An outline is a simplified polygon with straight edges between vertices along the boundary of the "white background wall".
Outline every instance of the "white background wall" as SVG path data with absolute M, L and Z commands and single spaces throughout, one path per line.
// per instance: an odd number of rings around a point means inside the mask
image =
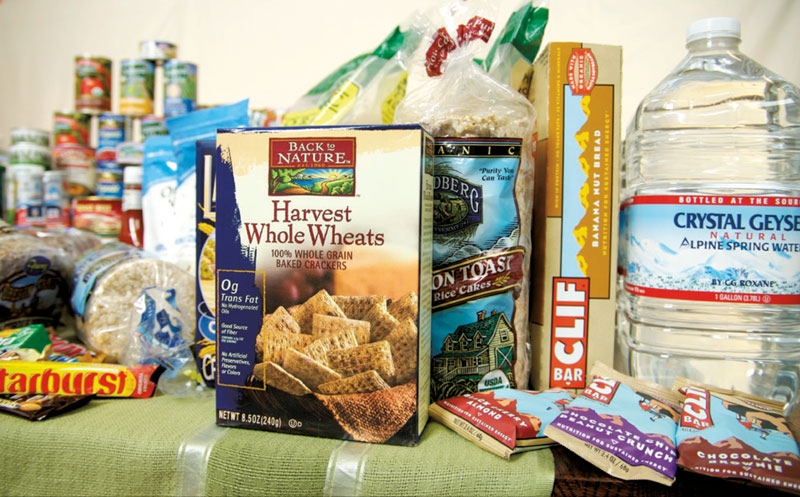
M 113 59 L 116 89 L 120 59 L 137 57 L 142 40 L 166 40 L 178 45 L 178 58 L 198 64 L 198 99 L 201 104 L 226 104 L 249 97 L 252 107 L 286 108 L 334 68 L 356 55 L 370 51 L 411 14 L 432 4 L 432 0 L 10 0 L 0 0 L 0 147 L 8 146 L 8 133 L 15 125 L 52 130 L 53 112 L 74 108 L 74 57 L 85 52 Z M 685 29 L 691 22 L 702 17 L 722 15 L 738 17 L 742 23 L 743 51 L 795 84 L 800 82 L 800 0 L 546 0 L 551 14 L 544 40 L 592 42 L 623 45 L 623 118 L 626 125 L 641 97 L 683 58 Z M 521 0 L 494 0 L 512 8 L 519 5 Z

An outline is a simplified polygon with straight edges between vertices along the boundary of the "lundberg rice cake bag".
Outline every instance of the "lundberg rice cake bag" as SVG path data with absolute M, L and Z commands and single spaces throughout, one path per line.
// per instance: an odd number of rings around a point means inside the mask
M 434 196 L 432 356 L 431 379 L 433 400 L 438 400 L 498 387 L 527 388 L 530 373 L 529 302 L 534 177 L 531 147 L 536 111 L 530 102 L 517 91 L 493 78 L 475 62 L 476 55 L 491 42 L 495 26 L 490 8 L 473 10 L 462 2 L 446 2 L 450 8 L 442 8 L 445 19 L 432 18 L 431 27 L 438 26 L 427 38 L 429 42 L 425 47 L 425 80 L 409 91 L 396 109 L 395 122 L 420 122 L 435 136 Z
M 219 130 L 218 136 L 216 247 L 216 386 L 217 424 L 395 445 L 415 445 L 426 422 L 429 400 L 432 207 L 433 193 L 432 139 L 420 125 Z

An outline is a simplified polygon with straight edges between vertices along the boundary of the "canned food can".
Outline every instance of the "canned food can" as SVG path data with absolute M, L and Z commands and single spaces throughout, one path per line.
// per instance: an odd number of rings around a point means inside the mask
M 109 58 L 86 55 L 80 55 L 75 57 L 75 110 L 86 113 L 93 114 L 111 110 L 112 68 L 112 62 Z
M 122 166 L 130 164 L 141 165 L 143 161 L 144 142 L 123 142 L 117 146 L 117 162 Z
M 19 142 L 12 145 L 9 150 L 9 162 L 11 165 L 20 164 L 39 165 L 49 169 L 51 162 L 51 150 L 49 147 L 33 143 L 25 142 Z
M 125 115 L 141 116 L 153 113 L 154 95 L 155 65 L 152 61 L 141 59 L 126 59 L 121 61 L 120 84 L 119 113 Z
M 155 61 L 164 61 L 169 59 L 173 59 L 177 57 L 177 45 L 171 42 L 156 40 L 146 40 L 139 43 L 140 52 L 139 54 L 140 58 Z
M 6 212 L 6 198 L 7 194 L 6 181 L 6 168 L 4 164 L 0 163 L 0 208 L 2 208 L 2 214 L 0 214 L 0 221 L 5 220 Z
M 21 227 L 44 226 L 43 183 L 43 175 L 45 170 L 43 166 L 26 164 L 12 165 L 15 184 L 16 197 L 15 202 L 15 217 L 14 224 Z
M 69 143 L 84 145 L 89 145 L 89 138 L 91 119 L 91 115 L 77 112 L 54 112 L 54 122 L 53 141 L 56 146 Z
M 141 117 L 140 123 L 142 139 L 145 140 L 149 137 L 168 134 L 168 130 L 166 126 L 165 118 L 153 115 L 149 115 Z
M 66 144 L 53 148 L 55 170 L 64 170 L 67 178 L 67 193 L 70 198 L 92 195 L 94 192 L 96 179 L 95 162 L 95 150 L 90 147 L 74 144 Z
M 98 137 L 96 155 L 96 160 L 98 163 L 102 161 L 116 161 L 116 146 L 126 140 L 126 116 L 121 114 L 105 113 L 98 118 Z
M 118 237 L 121 226 L 122 214 L 122 199 L 102 198 L 94 196 L 74 198 L 71 205 L 73 227 L 87 230 L 92 232 L 101 237 L 115 239 Z
M 26 143 L 38 145 L 46 147 L 50 147 L 50 133 L 47 131 L 39 129 L 19 127 L 14 127 L 10 133 L 10 146 L 19 143 Z
M 103 162 L 97 162 L 96 167 L 97 180 L 96 183 L 96 196 L 103 198 L 123 198 L 123 167 L 115 161 L 105 161 Z
M 47 228 L 67 227 L 70 225 L 69 212 L 69 202 L 67 194 L 67 177 L 65 171 L 55 170 L 44 171 L 43 178 L 44 223 Z
M 15 182 L 13 176 L 13 172 L 10 166 L 5 168 L 4 177 L 4 193 L 3 214 L 3 220 L 9 224 L 13 225 L 15 220 L 16 202 L 16 193 Z
M 197 102 L 197 68 L 196 64 L 171 59 L 164 63 L 164 116 L 169 117 L 186 114 L 195 110 Z

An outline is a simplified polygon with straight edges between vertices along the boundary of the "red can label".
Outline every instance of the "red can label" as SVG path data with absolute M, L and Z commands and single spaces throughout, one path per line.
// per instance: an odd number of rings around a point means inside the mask
M 73 227 L 81 229 L 85 229 L 103 237 L 116 238 L 121 228 L 122 216 L 121 199 L 104 198 L 94 197 L 73 198 L 72 205 Z
M 103 57 L 77 56 L 75 60 L 75 109 L 81 112 L 94 113 L 107 111 L 111 110 L 112 67 L 111 60 Z
M 81 145 L 71 144 L 58 145 L 53 149 L 54 165 L 56 170 L 61 170 L 66 171 L 68 186 L 68 195 L 72 198 L 94 194 L 96 180 L 95 157 L 95 151 L 93 148 Z
M 66 144 L 75 144 L 89 146 L 89 133 L 91 116 L 89 114 L 66 112 L 54 112 L 54 128 L 53 137 L 56 146 Z

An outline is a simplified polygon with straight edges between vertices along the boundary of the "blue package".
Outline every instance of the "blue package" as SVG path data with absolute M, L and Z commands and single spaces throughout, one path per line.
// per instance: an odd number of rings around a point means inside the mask
M 196 143 L 200 140 L 216 139 L 217 129 L 243 127 L 249 125 L 248 100 L 243 100 L 238 103 L 204 109 L 177 116 L 166 118 L 166 124 L 177 164 L 177 181 L 175 193 L 175 204 L 176 222 L 174 234 L 174 256 L 172 261 L 192 274 L 196 275 L 195 249 L 196 243 L 196 223 L 195 214 L 196 188 Z
M 144 143 L 143 156 L 142 200 L 144 240 L 144 249 L 154 254 L 160 259 L 174 262 L 171 255 L 174 251 L 175 216 L 175 196 L 177 188 L 177 164 L 173 151 L 171 138 L 167 135 L 158 135 L 147 138 Z

